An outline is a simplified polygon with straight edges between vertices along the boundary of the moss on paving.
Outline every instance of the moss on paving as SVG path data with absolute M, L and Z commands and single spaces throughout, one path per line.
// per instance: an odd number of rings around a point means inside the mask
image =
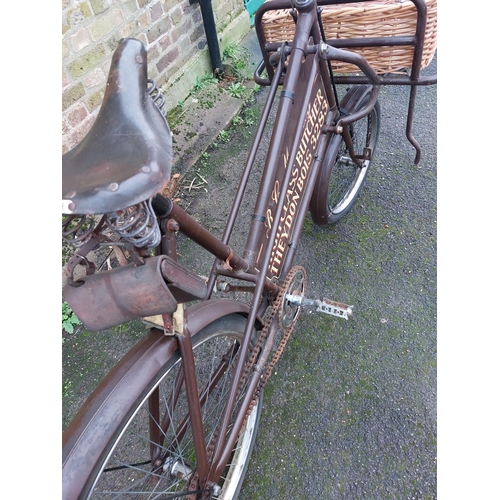
M 76 412 L 91 392 L 111 369 L 138 341 L 145 333 L 144 325 L 140 321 L 136 321 L 107 330 L 99 332 L 90 332 L 79 326 L 74 334 L 63 334 L 64 343 L 62 347 L 62 423 L 63 429 L 67 426 Z

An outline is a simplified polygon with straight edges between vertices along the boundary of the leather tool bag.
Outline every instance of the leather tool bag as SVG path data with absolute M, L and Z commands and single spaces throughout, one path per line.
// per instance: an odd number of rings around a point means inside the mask
M 64 298 L 87 329 L 93 331 L 99 331 L 143 317 L 174 312 L 177 306 L 177 302 L 167 285 L 161 271 L 162 262 L 166 260 L 166 256 L 148 257 L 143 265 L 131 264 L 104 272 L 84 277 L 80 286 L 74 286 L 66 285 L 63 291 Z

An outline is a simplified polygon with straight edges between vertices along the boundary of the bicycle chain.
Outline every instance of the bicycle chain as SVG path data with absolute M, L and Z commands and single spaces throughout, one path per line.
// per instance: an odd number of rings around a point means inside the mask
M 281 315 L 279 310 L 289 286 L 296 274 L 300 271 L 304 277 L 304 290 L 306 283 L 306 274 L 305 269 L 301 266 L 294 266 L 289 272 L 272 304 L 272 308 L 259 337 L 259 339 L 252 353 L 242 378 L 245 376 L 245 380 L 241 383 L 239 389 L 241 391 L 249 371 L 251 367 L 255 365 L 258 353 L 262 344 L 267 337 L 269 328 L 277 311 Z M 255 391 L 254 396 L 247 412 L 245 418 L 242 428 L 245 426 L 246 420 L 255 406 L 265 385 L 270 377 L 273 369 L 283 352 L 287 342 L 296 324 L 298 318 L 298 314 L 292 324 L 286 329 L 282 328 L 283 334 L 282 338 L 271 360 L 268 364 L 259 382 Z
M 269 329 L 276 314 L 279 310 L 289 286 L 292 280 L 298 271 L 302 272 L 304 276 L 304 288 L 306 283 L 306 276 L 305 269 L 301 266 L 294 266 L 289 272 L 278 293 L 271 303 L 271 309 L 249 358 L 245 365 L 238 387 L 237 398 L 241 393 L 251 368 L 255 366 L 258 355 L 264 342 L 268 335 Z M 264 386 L 269 378 L 275 365 L 279 359 L 290 336 L 296 324 L 297 318 L 296 318 L 289 328 L 283 331 L 283 336 L 272 359 L 269 363 L 256 388 L 253 398 L 247 411 L 241 428 L 244 428 L 247 419 L 256 404 Z M 219 428 L 213 435 L 207 448 L 208 458 L 212 457 L 215 450 L 215 445 L 219 432 Z M 190 484 L 194 487 L 198 478 L 193 477 Z

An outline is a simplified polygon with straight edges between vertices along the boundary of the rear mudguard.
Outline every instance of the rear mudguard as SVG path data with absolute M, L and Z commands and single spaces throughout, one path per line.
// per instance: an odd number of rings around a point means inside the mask
M 120 425 L 148 382 L 152 380 L 178 348 L 176 337 L 166 336 L 160 329 L 152 329 L 108 374 L 91 395 L 63 433 L 62 466 L 62 499 L 73 500 L 79 497 L 112 436 L 118 431 Z M 189 332 L 193 336 L 215 320 L 231 314 L 238 314 L 248 317 L 250 309 L 246 304 L 230 299 L 212 299 L 194 305 L 186 309 Z

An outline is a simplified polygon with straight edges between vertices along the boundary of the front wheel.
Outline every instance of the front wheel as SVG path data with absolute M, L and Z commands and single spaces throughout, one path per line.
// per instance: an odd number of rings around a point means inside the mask
M 175 351 L 170 358 L 144 388 L 140 397 L 132 404 L 123 420 L 109 440 L 86 485 L 84 494 L 80 498 L 106 499 L 117 498 L 186 498 L 187 491 L 199 488 L 196 483 L 197 458 L 195 453 L 183 375 L 183 364 L 179 352 Z M 246 320 L 238 315 L 230 315 L 215 321 L 204 328 L 192 338 L 204 431 L 208 448 L 217 430 L 225 405 L 232 377 L 240 352 Z M 246 472 L 256 436 L 262 404 L 261 396 L 247 419 L 241 432 L 230 460 L 219 482 L 216 498 L 220 500 L 236 499 Z M 237 409 L 245 394 L 243 389 Z M 76 446 L 87 446 L 90 444 L 80 443 Z M 115 396 L 115 402 L 123 399 Z
M 311 217 L 316 224 L 331 224 L 337 222 L 349 212 L 355 202 L 364 183 L 377 145 L 380 125 L 380 107 L 378 100 L 371 112 L 359 120 L 347 126 L 353 144 L 355 155 L 361 158 L 366 147 L 370 149 L 370 160 L 364 161 L 363 166 L 359 167 L 351 158 L 344 137 L 333 134 L 327 149 L 322 167 L 317 179 L 310 205 Z M 352 87 L 339 106 L 350 114 L 360 110 L 366 105 L 371 95 L 366 86 Z

